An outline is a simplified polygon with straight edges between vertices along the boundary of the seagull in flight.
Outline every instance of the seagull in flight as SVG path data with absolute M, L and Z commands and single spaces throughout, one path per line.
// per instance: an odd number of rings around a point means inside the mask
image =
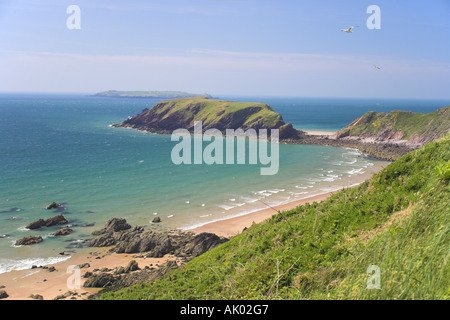
M 353 33 L 353 29 L 357 27 L 352 26 L 347 29 L 342 29 L 339 31 L 349 33 Z
M 379 69 L 380 71 L 381 68 L 375 65 L 372 66 L 376 69 Z

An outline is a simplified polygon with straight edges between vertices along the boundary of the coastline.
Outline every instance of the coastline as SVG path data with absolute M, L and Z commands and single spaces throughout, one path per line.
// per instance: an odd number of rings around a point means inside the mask
M 167 255 L 162 258 L 145 258 L 136 254 L 119 254 L 109 252 L 109 248 L 99 248 L 90 247 L 80 249 L 67 260 L 50 265 L 55 267 L 56 271 L 50 272 L 43 268 L 20 270 L 16 270 L 0 274 L 0 285 L 10 296 L 4 300 L 20 300 L 31 299 L 30 295 L 40 294 L 47 301 L 71 291 L 77 295 L 69 295 L 64 299 L 87 299 L 89 295 L 97 293 L 101 288 L 84 288 L 82 285 L 86 279 L 82 278 L 85 272 L 104 268 L 113 269 L 117 267 L 125 267 L 131 260 L 135 260 L 141 269 L 148 266 L 156 266 L 170 260 L 179 261 L 178 257 Z M 235 236 L 253 224 L 262 222 L 280 211 L 288 211 L 306 203 L 319 202 L 325 200 L 342 189 L 335 190 L 313 195 L 302 199 L 298 199 L 269 208 L 259 210 L 242 215 L 226 218 L 188 229 L 183 229 L 183 231 L 199 234 L 204 232 L 213 233 L 219 236 L 230 238 Z M 343 178 L 343 188 L 355 187 L 365 181 L 384 168 L 385 164 L 380 164 L 366 169 L 364 173 L 355 177 Z M 80 265 L 88 262 L 90 267 L 81 269 L 81 289 L 68 289 L 67 281 L 71 274 L 65 272 L 69 266 Z

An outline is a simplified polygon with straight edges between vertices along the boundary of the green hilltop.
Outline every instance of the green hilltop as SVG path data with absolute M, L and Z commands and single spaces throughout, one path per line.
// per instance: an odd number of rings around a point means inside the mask
M 361 117 L 357 119 L 337 133 L 338 137 L 342 138 L 350 136 L 371 137 L 381 140 L 386 140 L 390 139 L 397 140 L 404 140 L 419 143 L 431 142 L 443 136 L 446 132 L 450 131 L 450 106 L 426 114 L 409 112 L 407 111 L 393 111 L 389 113 L 379 113 L 372 111 L 365 114 Z
M 103 293 L 101 299 L 448 299 L 450 291 L 450 269 L 448 265 L 450 241 L 450 205 L 449 201 L 450 159 L 450 133 L 442 138 L 404 156 L 393 162 L 371 179 L 356 187 L 342 190 L 323 202 L 303 205 L 292 210 L 280 213 L 261 223 L 254 225 L 229 241 L 196 258 L 157 281 Z M 367 289 L 368 276 L 367 270 L 372 264 L 378 266 L 381 272 L 381 289 Z

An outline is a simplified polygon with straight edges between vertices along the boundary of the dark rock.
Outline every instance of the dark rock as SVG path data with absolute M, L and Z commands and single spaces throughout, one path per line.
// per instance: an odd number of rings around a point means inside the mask
M 43 242 L 43 238 L 39 236 L 27 236 L 23 238 L 16 241 L 15 245 L 29 245 L 36 244 L 42 242 Z
M 140 269 L 137 262 L 135 260 L 131 260 L 124 269 L 124 272 L 127 273 L 135 271 Z
M 52 272 L 56 271 L 56 268 L 53 266 L 49 267 L 47 270 L 48 272 Z
M 152 257 L 162 257 L 173 250 L 170 239 L 167 233 L 161 232 L 156 232 L 148 231 L 146 232 L 133 234 L 133 236 L 118 244 L 113 250 L 118 253 L 135 253 L 150 252 L 147 256 Z
M 159 217 L 154 217 L 152 221 L 152 223 L 160 223 L 161 222 L 161 218 Z
M 114 274 L 118 275 L 126 273 L 125 272 L 125 268 L 123 267 L 118 267 L 114 272 Z
M 53 202 L 45 208 L 48 210 L 55 209 L 61 207 L 62 205 L 58 203 L 54 202 Z
M 61 216 L 61 214 L 54 217 L 50 218 L 46 220 L 42 219 L 40 219 L 37 221 L 30 223 L 26 228 L 31 230 L 40 228 L 46 226 L 51 226 L 63 224 L 69 223 L 68 222 L 62 214 Z
M 0 299 L 4 299 L 8 297 L 10 296 L 6 293 L 6 291 L 4 290 L 0 290 Z
M 81 269 L 84 268 L 89 268 L 90 266 L 90 264 L 88 263 L 84 263 L 77 266 Z
M 79 295 L 75 292 L 71 291 L 67 291 L 67 292 L 61 295 L 56 296 L 53 300 L 60 300 L 65 299 L 72 296 Z
M 158 269 L 154 269 L 150 270 L 146 269 L 138 272 L 128 273 L 124 275 L 117 278 L 113 286 L 122 288 L 123 287 L 128 287 L 134 285 L 151 282 L 156 280 L 167 275 L 167 273 L 174 269 L 178 268 L 177 262 L 170 260 L 165 263 Z
M 85 287 L 102 288 L 113 285 L 116 279 L 117 278 L 113 275 L 108 273 L 99 273 L 88 278 L 83 285 Z
M 38 294 L 33 294 L 28 297 L 35 300 L 43 300 L 43 296 Z
M 67 228 L 63 228 L 58 230 L 54 233 L 52 234 L 55 236 L 63 236 L 71 234 L 73 231 L 73 229 Z
M 31 223 L 26 226 L 26 228 L 31 230 L 40 228 L 46 225 L 46 223 L 44 219 L 38 219 L 40 220 Z
M 116 244 L 116 242 L 112 236 L 108 234 L 104 234 L 98 238 L 95 238 L 90 241 L 89 246 L 90 247 L 107 247 Z
M 64 224 L 68 223 L 68 222 L 65 217 L 61 214 L 60 214 L 56 216 L 48 219 L 46 221 L 46 226 L 51 226 Z
M 205 252 L 210 250 L 218 245 L 227 241 L 227 239 L 221 238 L 215 234 L 211 233 L 202 233 L 195 236 L 192 242 L 186 246 L 185 250 L 187 254 L 191 255 L 193 257 L 197 257 Z
M 126 222 L 126 220 L 122 218 L 112 218 L 106 223 L 105 227 L 99 230 L 92 232 L 93 235 L 99 235 L 107 233 L 111 233 L 129 229 L 132 227 Z

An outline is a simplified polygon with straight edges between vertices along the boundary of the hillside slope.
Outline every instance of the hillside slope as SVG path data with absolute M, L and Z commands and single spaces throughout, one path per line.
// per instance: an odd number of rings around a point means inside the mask
M 449 199 L 450 161 L 450 134 L 398 159 L 368 181 L 357 187 L 340 191 L 324 202 L 304 205 L 276 215 L 262 223 L 254 225 L 226 243 L 191 261 L 158 281 L 103 294 L 101 299 L 338 299 L 449 299 L 450 272 L 448 264 L 449 255 L 450 203 Z M 381 271 L 381 290 L 367 290 L 367 267 L 377 265 Z

